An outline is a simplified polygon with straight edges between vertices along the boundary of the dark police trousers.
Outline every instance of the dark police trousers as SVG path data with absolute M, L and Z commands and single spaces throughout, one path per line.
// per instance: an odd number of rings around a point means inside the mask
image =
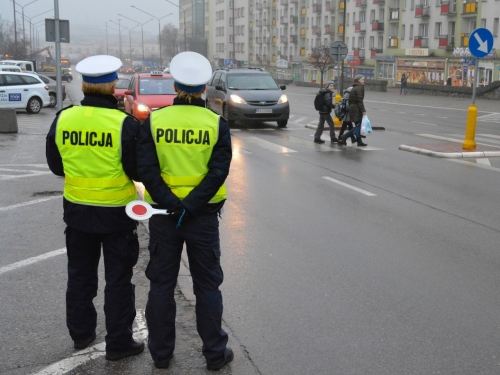
M 175 344 L 175 330 L 176 304 L 174 298 L 174 291 L 180 266 L 183 244 L 186 243 L 186 247 L 196 300 L 196 310 L 197 330 L 203 342 L 202 350 L 207 363 L 216 363 L 223 360 L 228 338 L 227 334 L 221 327 L 223 309 L 222 296 L 219 287 L 223 280 L 223 274 L 220 263 L 219 221 L 216 213 L 198 215 L 182 221 L 181 225 L 176 229 L 176 222 L 167 216 L 155 215 L 149 220 L 150 238 L 149 250 L 150 254 L 150 260 L 146 270 L 146 275 L 150 281 L 150 290 L 146 310 L 146 317 L 149 333 L 148 347 L 155 362 L 170 359 L 173 355 Z
M 135 287 L 131 282 L 134 266 L 137 262 L 139 253 L 139 245 L 136 231 L 129 230 L 124 232 L 100 234 L 82 232 L 70 227 L 66 227 L 66 241 L 68 261 L 68 280 L 66 298 L 67 325 L 73 340 L 80 340 L 88 338 L 95 332 L 97 321 L 97 315 L 93 300 L 97 296 L 98 280 L 98 266 L 101 254 L 101 243 L 104 260 L 106 285 L 104 291 L 104 309 L 107 334 L 105 339 L 107 350 L 118 351 L 129 349 L 132 342 L 132 325 L 136 315 L 135 304 Z

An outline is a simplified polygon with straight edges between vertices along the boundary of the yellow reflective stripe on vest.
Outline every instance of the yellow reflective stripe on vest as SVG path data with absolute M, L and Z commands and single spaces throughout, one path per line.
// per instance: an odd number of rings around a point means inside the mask
M 77 188 L 67 185 L 65 187 L 65 193 L 75 198 L 83 200 L 81 202 L 90 201 L 99 201 L 105 203 L 109 201 L 121 200 L 126 199 L 132 197 L 136 197 L 137 193 L 134 185 L 115 191 L 100 191 L 88 190 L 80 188 Z M 121 206 L 122 204 L 117 205 Z
M 164 174 L 162 174 L 162 177 L 166 184 L 170 186 L 195 186 L 199 184 L 205 176 L 172 176 Z
M 65 183 L 70 185 L 77 186 L 84 188 L 99 188 L 116 187 L 120 187 L 125 185 L 131 180 L 125 175 L 115 178 L 91 178 L 77 177 L 65 175 Z

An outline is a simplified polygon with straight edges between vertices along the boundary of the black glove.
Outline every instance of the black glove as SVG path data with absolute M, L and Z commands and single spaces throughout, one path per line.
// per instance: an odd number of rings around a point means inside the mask
M 189 219 L 191 215 L 187 209 L 181 203 L 176 204 L 171 210 L 169 210 L 170 213 L 169 217 L 173 219 L 177 224 L 177 228 L 181 225 L 182 221 Z

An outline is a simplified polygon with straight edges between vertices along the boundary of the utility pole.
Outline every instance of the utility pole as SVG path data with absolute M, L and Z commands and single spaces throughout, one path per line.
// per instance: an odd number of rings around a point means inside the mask
M 59 11 L 58 0 L 54 0 L 54 11 L 55 33 L 55 42 L 56 64 L 56 79 L 57 85 L 56 89 L 57 103 L 57 109 L 58 111 L 62 109 L 62 103 L 61 66 L 60 62 L 61 62 L 60 36 Z
M 346 23 L 346 12 L 347 4 L 345 0 L 344 0 L 343 19 L 343 25 L 342 42 L 345 43 Z M 339 92 L 343 92 L 344 90 L 344 59 L 342 59 L 341 64 L 341 72 L 340 81 Z
M 17 53 L 17 31 L 16 18 L 16 14 L 15 1 L 13 1 L 13 6 L 14 24 L 14 37 L 15 41 L 14 50 L 16 60 L 18 58 Z

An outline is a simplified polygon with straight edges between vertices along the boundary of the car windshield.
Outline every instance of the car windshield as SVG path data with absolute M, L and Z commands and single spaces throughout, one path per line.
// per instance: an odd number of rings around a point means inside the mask
M 127 79 L 119 79 L 117 82 L 115 87 L 118 89 L 127 89 L 129 85 L 129 80 Z
M 279 88 L 274 80 L 271 75 L 263 74 L 229 74 L 228 77 L 228 88 L 238 90 L 278 90 Z
M 176 93 L 174 89 L 174 80 L 171 78 L 141 78 L 139 84 L 139 93 L 142 95 L 160 95 L 171 94 L 175 95 Z

